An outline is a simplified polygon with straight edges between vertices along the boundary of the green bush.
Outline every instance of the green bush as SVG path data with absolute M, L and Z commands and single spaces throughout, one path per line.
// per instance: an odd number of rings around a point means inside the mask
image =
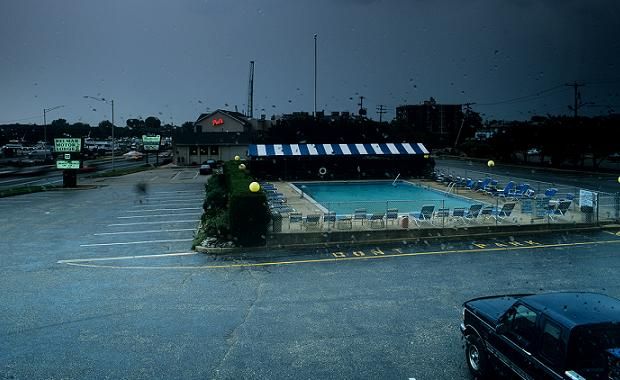
M 264 245 L 270 216 L 266 198 L 263 192 L 251 193 L 248 185 L 254 180 L 249 176 L 249 171 L 239 169 L 240 161 L 230 161 L 224 164 L 223 174 L 213 175 L 205 186 L 206 194 L 203 208 L 201 236 L 212 236 L 224 240 L 233 239 L 238 246 L 251 246 Z

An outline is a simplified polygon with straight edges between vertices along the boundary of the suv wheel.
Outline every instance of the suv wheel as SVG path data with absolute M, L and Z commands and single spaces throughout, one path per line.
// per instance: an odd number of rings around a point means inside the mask
M 487 354 L 485 349 L 479 337 L 474 335 L 470 335 L 466 337 L 466 348 L 465 348 L 467 364 L 472 375 L 479 379 L 485 378 L 487 371 Z

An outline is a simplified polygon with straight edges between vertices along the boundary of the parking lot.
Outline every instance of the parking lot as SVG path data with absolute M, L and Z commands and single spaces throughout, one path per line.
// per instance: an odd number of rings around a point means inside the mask
M 199 221 L 205 177 L 197 175 L 197 169 L 161 169 L 94 183 L 88 189 L 40 193 L 0 199 L 2 245 L 0 271 L 3 291 L 0 297 L 0 378 L 362 378 L 469 379 L 458 328 L 462 301 L 480 295 L 567 290 L 589 290 L 620 296 L 615 274 L 620 266 L 618 251 L 620 239 L 613 231 L 558 233 L 458 241 L 427 240 L 367 246 L 347 246 L 297 251 L 254 249 L 243 250 L 236 257 L 216 257 L 189 251 L 193 230 Z M 138 182 L 148 183 L 148 193 L 143 196 L 134 191 Z

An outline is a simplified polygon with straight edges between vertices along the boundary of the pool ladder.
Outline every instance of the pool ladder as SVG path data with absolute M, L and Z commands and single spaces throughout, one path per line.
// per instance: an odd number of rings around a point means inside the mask
M 455 189 L 456 185 L 456 182 L 451 182 L 448 184 L 447 191 L 448 193 L 452 193 Z

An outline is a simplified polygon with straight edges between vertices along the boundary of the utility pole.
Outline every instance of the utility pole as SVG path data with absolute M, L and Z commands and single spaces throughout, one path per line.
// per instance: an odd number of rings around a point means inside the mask
M 379 121 L 381 124 L 382 120 L 382 115 L 388 112 L 385 110 L 384 105 L 379 105 L 377 108 L 377 112 L 379 115 Z
M 253 118 L 253 102 L 254 68 L 254 61 L 250 61 L 249 77 L 248 92 L 248 98 L 247 111 L 246 116 L 250 117 L 248 118 Z
M 313 116 L 316 117 L 317 113 L 317 35 L 315 32 L 314 37 L 314 107 Z
M 586 104 L 580 102 L 582 101 L 581 100 L 580 95 L 578 88 L 581 87 L 585 86 L 585 84 L 576 82 L 571 83 L 567 83 L 566 86 L 573 87 L 574 91 L 574 106 L 569 106 L 569 109 L 573 110 L 575 120 L 578 116 L 578 109 L 584 105 Z
M 58 106 L 49 108 L 45 108 L 43 109 L 44 123 L 44 140 L 47 145 L 47 128 L 46 117 L 46 113 L 56 109 L 64 107 L 64 105 L 62 105 Z

